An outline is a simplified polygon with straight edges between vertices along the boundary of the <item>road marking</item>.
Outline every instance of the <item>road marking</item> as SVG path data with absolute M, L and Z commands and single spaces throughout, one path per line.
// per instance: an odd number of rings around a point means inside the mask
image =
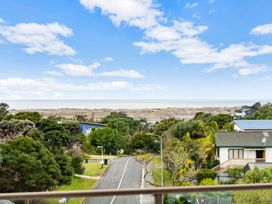
M 118 185 L 117 190 L 119 190 L 121 186 L 125 173 L 128 165 L 128 163 L 131 158 L 131 156 L 126 162 L 125 167 L 122 174 L 120 181 Z M 111 204 L 113 204 L 114 200 L 115 200 L 116 196 L 114 196 L 110 203 Z
M 145 171 L 143 167 L 142 168 L 142 177 L 141 184 L 141 188 L 144 188 L 144 175 Z M 140 204 L 143 204 L 143 194 L 141 194 L 140 197 Z

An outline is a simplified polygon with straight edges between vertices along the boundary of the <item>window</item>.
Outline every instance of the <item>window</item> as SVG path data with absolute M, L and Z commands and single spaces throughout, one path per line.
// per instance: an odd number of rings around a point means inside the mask
M 243 159 L 244 157 L 244 150 L 242 149 L 229 149 L 228 152 L 228 158 L 231 159 Z

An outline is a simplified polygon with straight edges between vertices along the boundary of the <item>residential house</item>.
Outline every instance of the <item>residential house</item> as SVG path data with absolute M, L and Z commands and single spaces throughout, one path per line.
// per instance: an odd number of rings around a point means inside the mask
M 102 128 L 106 127 L 106 125 L 97 123 L 89 122 L 80 122 L 80 129 L 82 133 L 86 135 L 91 134 L 89 133 L 93 130 L 91 129 L 98 128 Z
M 242 131 L 242 132 L 247 131 L 272 131 L 272 120 L 234 120 L 233 122 L 234 126 L 234 130 L 239 132 Z
M 216 139 L 217 157 L 220 162 L 220 169 L 226 168 L 230 166 L 236 166 L 234 165 L 244 166 L 250 163 L 260 163 L 258 162 L 268 163 L 272 162 L 272 132 L 254 131 L 256 132 L 218 132 Z

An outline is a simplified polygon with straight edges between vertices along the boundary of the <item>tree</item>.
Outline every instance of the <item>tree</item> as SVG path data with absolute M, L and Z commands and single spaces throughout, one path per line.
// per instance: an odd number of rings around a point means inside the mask
M 59 124 L 55 118 L 48 118 L 44 119 L 41 119 L 37 124 L 38 129 L 43 133 L 43 141 L 46 146 L 51 149 L 56 149 L 61 147 L 64 146 L 68 147 L 70 143 L 71 139 L 71 136 L 70 131 L 65 129 L 61 124 Z
M 58 179 L 60 176 L 60 171 L 59 166 L 55 160 L 53 155 L 43 144 L 38 141 L 34 141 L 31 137 L 20 137 L 9 141 L 4 144 L 0 144 L 0 159 L 1 157 L 0 166 L 0 192 L 13 192 L 36 191 L 43 191 L 51 189 L 59 183 Z
M 60 170 L 60 175 L 58 179 L 59 183 L 64 184 L 69 184 L 71 182 L 73 174 L 74 174 L 74 170 L 72 166 L 71 159 L 70 157 L 66 155 L 61 151 L 60 151 L 54 154 L 55 161 L 58 163 Z
M 223 129 L 224 126 L 231 123 L 233 120 L 234 119 L 233 116 L 226 114 L 218 114 L 213 116 L 212 115 L 211 121 L 215 121 L 218 125 L 219 129 Z
M 85 168 L 82 164 L 84 160 L 84 159 L 83 155 L 77 152 L 73 154 L 72 155 L 72 162 L 71 162 L 73 169 L 74 167 L 74 172 L 77 174 L 83 174 L 85 169 Z
M 35 128 L 35 124 L 32 122 L 28 120 L 12 120 L 8 121 L 4 120 L 0 122 L 0 142 L 1 140 L 3 141 L 16 138 L 17 137 L 21 135 L 23 136 L 28 134 L 29 131 Z
M 183 143 L 177 139 L 174 138 L 171 142 L 168 143 L 164 150 L 164 159 L 163 157 L 165 167 L 171 174 L 172 183 L 174 186 L 177 182 L 181 183 L 186 181 L 190 181 L 194 178 L 195 174 L 194 162 L 191 160 L 187 152 L 185 151 Z
M 35 124 L 41 120 L 42 116 L 41 117 L 40 113 L 36 112 L 20 112 L 14 115 L 10 115 L 6 118 L 10 119 L 25 120 L 29 120 L 35 123 Z
M 9 108 L 8 104 L 4 103 L 0 103 L 0 121 L 2 121 L 7 115 L 9 113 L 8 108 Z
M 173 125 L 179 122 L 181 120 L 179 120 L 175 118 L 166 118 L 168 119 L 164 119 L 159 122 L 156 122 L 153 127 L 153 132 L 158 135 L 162 135 L 163 132 L 167 130 Z
M 201 169 L 199 170 L 198 170 L 196 174 L 196 178 L 199 183 L 202 183 L 200 182 L 204 179 L 210 179 L 214 180 L 215 179 L 217 174 L 216 173 L 216 172 L 210 169 Z
M 159 150 L 160 142 L 158 137 L 151 133 L 147 133 L 147 132 L 142 131 L 140 132 L 136 132 L 133 136 L 131 140 L 131 147 L 136 150 L 141 150 L 145 152 L 158 152 Z
M 136 120 L 132 118 L 127 116 L 125 113 L 121 112 L 113 112 L 109 115 L 107 116 L 102 119 L 102 123 L 105 124 L 107 124 L 107 126 L 117 130 L 119 134 L 125 135 L 126 136 L 130 136 L 134 134 L 134 132 L 139 131 L 149 131 L 149 123 L 145 120 Z
M 91 145 L 95 146 L 95 147 L 99 146 L 103 146 L 104 147 L 104 151 L 109 154 L 109 153 L 116 154 L 118 150 L 122 149 L 124 146 L 124 137 L 123 139 L 122 135 L 118 134 L 116 130 L 112 129 L 113 128 L 105 127 L 107 128 L 96 129 L 92 131 L 89 137 L 90 137 L 90 141 Z

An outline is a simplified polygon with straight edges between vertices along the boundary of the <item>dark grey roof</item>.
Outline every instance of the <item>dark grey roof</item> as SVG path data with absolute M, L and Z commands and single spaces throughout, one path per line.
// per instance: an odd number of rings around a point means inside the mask
M 248 130 L 272 130 L 272 120 L 234 120 L 234 123 L 240 127 L 241 129 Z
M 263 132 L 259 131 L 253 132 L 236 132 L 232 131 L 234 132 L 217 132 L 215 142 L 216 140 L 216 146 L 219 147 L 225 147 L 229 146 L 236 147 L 259 147 L 272 146 L 272 132 Z M 265 144 L 261 143 L 264 142 L 263 139 L 265 137 L 267 138 Z

